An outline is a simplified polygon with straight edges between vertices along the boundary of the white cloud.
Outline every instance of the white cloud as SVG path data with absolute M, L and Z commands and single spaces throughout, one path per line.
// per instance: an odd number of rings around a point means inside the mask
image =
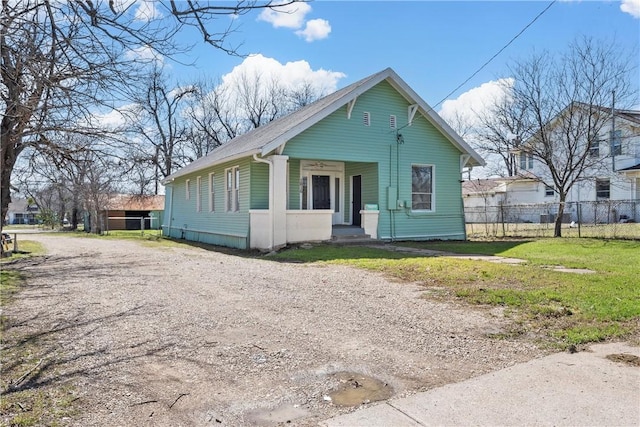
M 509 88 L 513 87 L 514 81 L 511 77 L 487 82 L 462 94 L 458 98 L 451 100 L 447 100 L 443 103 L 439 113 L 445 120 L 455 128 L 458 123 L 462 121 L 465 127 L 474 127 L 480 124 L 479 117 L 486 113 L 488 108 L 509 95 Z
M 151 0 L 138 0 L 138 7 L 135 13 L 135 19 L 139 21 L 149 21 L 160 18 L 163 16 L 156 6 L 155 2 Z
M 107 113 L 99 114 L 97 113 L 93 115 L 92 120 L 95 120 L 98 126 L 113 130 L 121 128 L 135 121 L 138 116 L 139 118 L 140 106 L 136 103 L 124 105 Z
M 296 88 L 303 84 L 307 83 L 319 92 L 325 93 L 329 93 L 333 92 L 337 89 L 338 81 L 347 76 L 343 73 L 321 69 L 313 70 L 308 62 L 304 60 L 289 62 L 283 64 L 272 58 L 266 57 L 260 54 L 248 56 L 240 65 L 234 67 L 232 71 L 222 77 L 222 86 L 226 87 L 232 90 L 238 87 L 238 83 L 246 79 L 250 82 L 255 81 L 257 77 L 263 82 L 276 81 L 285 88 Z
M 302 27 L 304 23 L 306 14 L 311 11 L 311 6 L 307 3 L 304 2 L 300 3 L 294 3 L 282 6 L 276 6 L 272 9 L 264 9 L 259 16 L 258 19 L 270 23 L 274 28 L 278 28 L 282 27 L 292 29 L 298 29 Z
M 323 19 L 314 19 L 306 22 L 306 26 L 304 30 L 300 30 L 296 31 L 297 35 L 304 38 L 307 42 L 311 42 L 316 40 L 320 40 L 328 37 L 328 36 L 331 31 L 331 27 L 328 21 Z
M 126 57 L 131 60 L 141 61 L 145 62 L 149 62 L 154 61 L 161 64 L 165 58 L 149 46 L 142 46 L 137 48 L 130 50 L 126 53 Z
M 622 0 L 620 7 L 621 11 L 629 14 L 636 18 L 640 19 L 640 0 Z

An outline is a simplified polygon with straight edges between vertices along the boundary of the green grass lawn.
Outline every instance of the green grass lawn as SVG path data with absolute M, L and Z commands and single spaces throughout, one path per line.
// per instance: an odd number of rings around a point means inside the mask
M 640 243 L 631 241 L 613 241 L 589 239 L 562 239 L 525 241 L 396 243 L 400 245 L 467 254 L 481 254 L 520 258 L 528 262 L 523 265 L 509 265 L 444 257 L 425 257 L 411 254 L 360 247 L 317 246 L 311 249 L 293 249 L 276 254 L 273 259 L 300 262 L 320 262 L 349 265 L 380 272 L 405 281 L 422 283 L 425 287 L 438 291 L 426 293 L 429 297 L 454 298 L 476 305 L 504 307 L 515 322 L 514 334 L 535 333 L 542 336 L 545 340 L 561 347 L 625 336 L 637 338 L 640 333 Z M 586 268 L 594 270 L 595 274 L 579 274 L 554 271 L 548 267 L 560 265 L 571 268 Z
M 0 384 L 0 418 L 10 426 L 62 425 L 61 420 L 74 414 L 73 402 L 77 399 L 73 386 L 63 386 L 50 389 L 42 389 L 26 386 L 21 388 L 28 380 L 11 389 L 11 385 L 28 372 L 32 376 L 38 376 L 39 361 L 44 360 L 42 344 L 36 339 L 24 339 L 10 328 L 11 319 L 3 313 L 0 317 L 0 332 L 3 337 L 3 345 L 0 349 L 0 363 L 3 380 Z M 23 240 L 19 234 L 18 249 L 22 252 L 0 260 L 0 308 L 9 305 L 29 278 L 11 265 L 17 259 L 46 254 L 44 247 L 38 242 Z

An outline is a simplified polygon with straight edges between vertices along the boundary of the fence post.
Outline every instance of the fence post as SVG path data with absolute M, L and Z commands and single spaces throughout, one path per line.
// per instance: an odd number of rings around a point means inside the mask
M 141 235 L 144 236 L 144 216 L 141 216 L 140 219 L 140 223 Z
M 500 207 L 501 225 L 502 225 L 503 239 L 506 235 L 505 227 L 504 212 L 504 205 L 503 201 L 500 201 L 499 205 Z
M 582 220 L 581 213 L 581 202 L 577 202 L 577 210 L 578 236 L 580 239 L 581 235 L 581 224 Z

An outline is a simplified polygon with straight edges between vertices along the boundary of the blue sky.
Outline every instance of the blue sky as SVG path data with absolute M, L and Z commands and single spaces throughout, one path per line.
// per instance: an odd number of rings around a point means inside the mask
M 335 72 L 325 85 L 341 87 L 390 66 L 428 103 L 433 106 L 447 96 L 451 100 L 489 81 L 509 76 L 507 65 L 511 60 L 525 57 L 535 50 L 563 51 L 575 37 L 587 36 L 616 42 L 623 49 L 640 51 L 640 0 L 610 1 L 556 1 L 541 17 L 485 68 L 455 93 L 448 95 L 505 45 L 551 3 L 547 1 L 328 1 L 318 0 L 297 7 L 289 13 L 269 18 L 257 12 L 241 16 L 234 21 L 238 30 L 228 39 L 244 54 L 261 54 L 260 60 L 270 59 L 263 69 L 293 62 L 306 62 L 310 77 L 319 70 Z M 189 34 L 185 40 L 197 44 L 184 60 L 196 63 L 193 67 L 184 68 L 176 64 L 171 65 L 182 81 L 202 75 L 220 77 L 229 73 L 247 59 L 227 55 L 201 43 Z M 307 28 L 315 29 L 315 39 L 310 39 L 302 32 Z

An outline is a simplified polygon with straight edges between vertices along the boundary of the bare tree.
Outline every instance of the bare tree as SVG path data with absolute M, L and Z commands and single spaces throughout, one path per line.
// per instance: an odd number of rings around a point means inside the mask
M 224 86 L 220 79 L 204 78 L 194 84 L 197 90 L 193 96 L 189 98 L 189 104 L 184 112 L 185 118 L 189 125 L 186 151 L 190 154 L 192 161 L 205 155 L 217 147 L 239 135 L 240 131 L 236 113 L 233 109 L 233 103 L 230 98 L 230 88 Z
M 272 7 L 271 0 L 241 0 L 234 3 L 199 1 L 195 0 L 182 2 L 170 0 L 145 3 L 146 9 L 134 2 L 119 2 L 95 0 L 60 1 L 38 0 L 5 1 L 1 2 L 0 25 L 0 89 L 2 116 L 0 125 L 1 217 L 5 217 L 10 200 L 12 173 L 17 160 L 27 146 L 37 150 L 45 148 L 53 152 L 58 149 L 48 133 L 62 130 L 89 135 L 100 133 L 93 117 L 96 107 L 114 108 L 113 101 L 122 98 L 118 92 L 134 85 L 141 76 L 139 72 L 149 60 L 145 54 L 172 56 L 186 50 L 189 46 L 178 46 L 174 36 L 186 27 L 193 27 L 200 33 L 204 41 L 215 48 L 231 54 L 236 54 L 236 48 L 227 44 L 227 38 L 232 31 L 231 20 L 219 21 L 221 17 L 243 14 L 255 9 Z
M 182 153 L 182 148 L 187 132 L 187 126 L 182 117 L 182 111 L 188 97 L 196 93 L 197 89 L 191 85 L 171 89 L 162 68 L 155 65 L 147 83 L 143 88 L 142 94 L 135 99 L 139 114 L 132 123 L 135 131 L 144 141 L 141 145 L 141 160 L 148 160 L 157 172 L 156 181 L 169 175 L 178 167 L 183 166 L 185 162 Z M 158 190 L 156 184 L 155 195 Z
M 55 213 L 51 218 L 55 218 L 59 225 L 65 217 L 69 219 L 73 230 L 77 228 L 81 213 L 89 206 L 93 206 L 104 196 L 93 194 L 95 189 L 102 189 L 108 192 L 121 185 L 124 172 L 121 159 L 111 154 L 111 146 L 88 136 L 60 133 L 55 143 L 59 150 L 54 151 L 27 149 L 28 158 L 24 158 L 16 170 L 16 180 L 21 192 L 33 198 L 40 208 Z
M 545 184 L 553 187 L 559 196 L 559 203 L 553 236 L 560 237 L 563 212 L 568 193 L 575 184 L 587 178 L 588 172 L 603 165 L 602 157 L 591 156 L 591 149 L 599 144 L 605 128 L 611 121 L 612 94 L 615 93 L 618 103 L 623 105 L 632 101 L 637 89 L 632 86 L 631 73 L 636 64 L 613 43 L 583 38 L 571 44 L 565 54 L 558 57 L 546 53 L 535 55 L 524 61 L 516 62 L 511 71 L 516 80 L 512 90 L 512 96 L 517 114 L 515 118 L 519 126 L 509 131 L 525 131 L 523 135 L 514 132 L 522 142 L 518 149 L 538 162 L 541 166 L 539 176 Z
M 307 81 L 288 88 L 274 77 L 266 78 L 259 74 L 249 75 L 245 73 L 232 83 L 224 84 L 218 79 L 203 79 L 191 86 L 198 89 L 189 98 L 189 106 L 182 111 L 189 128 L 187 132 L 188 136 L 184 141 L 186 145 L 184 151 L 187 160 L 192 161 L 207 154 L 212 150 L 239 135 L 263 125 L 312 103 L 324 94 L 324 90 Z
M 498 100 L 486 110 L 478 115 L 479 124 L 475 131 L 473 140 L 475 148 L 486 155 L 497 157 L 500 161 L 490 173 L 502 176 L 515 176 L 518 171 L 514 151 L 520 147 L 522 135 L 530 135 L 529 123 L 525 119 L 526 107 L 516 99 L 505 97 Z M 504 88 L 505 93 L 511 93 L 511 84 Z M 502 80 L 505 85 L 506 80 Z

